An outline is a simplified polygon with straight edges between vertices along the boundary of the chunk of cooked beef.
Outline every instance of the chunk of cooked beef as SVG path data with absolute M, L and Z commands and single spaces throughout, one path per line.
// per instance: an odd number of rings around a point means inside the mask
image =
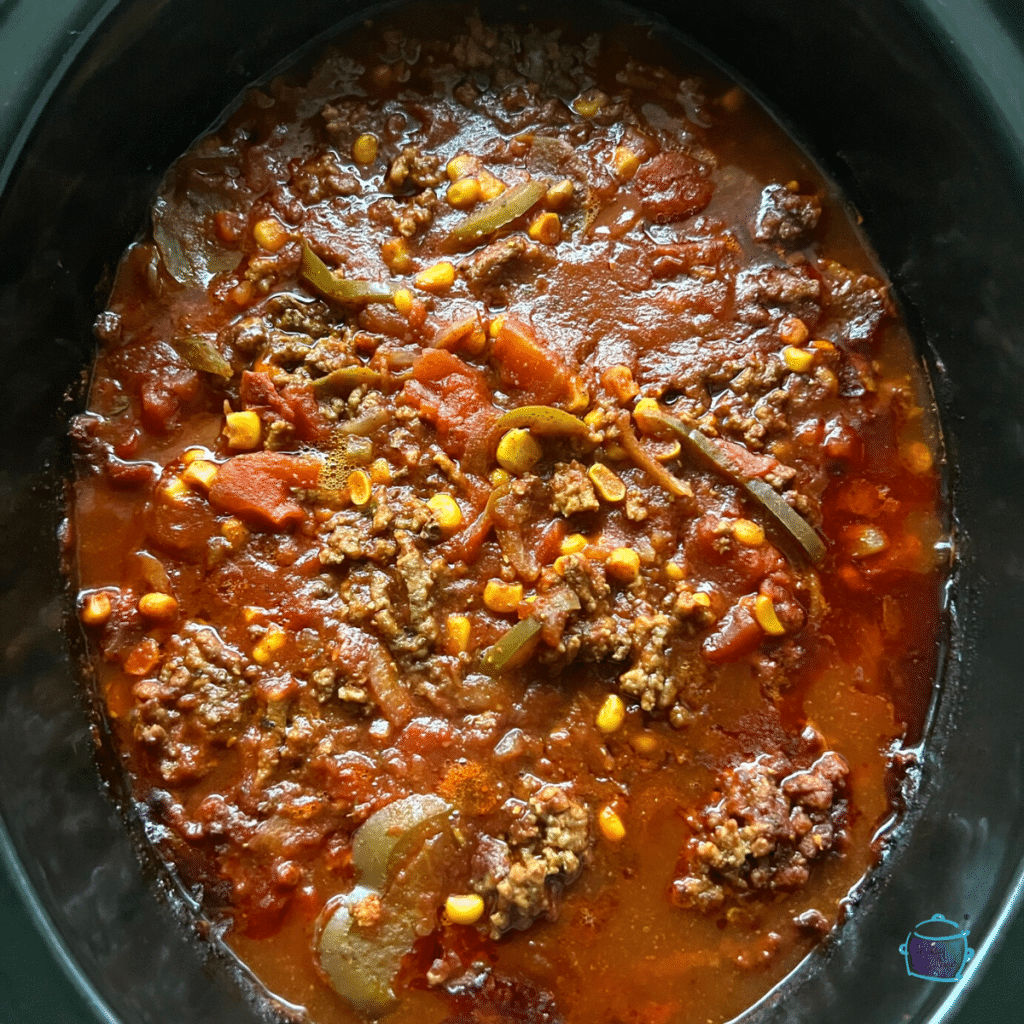
M 719 797 L 689 820 L 696 833 L 682 853 L 686 871 L 673 884 L 673 899 L 679 906 L 711 912 L 728 899 L 759 892 L 772 893 L 793 891 L 807 882 L 812 864 L 833 850 L 841 850 L 846 840 L 846 777 L 850 769 L 843 756 L 833 751 L 826 751 L 807 770 L 793 771 L 793 764 L 781 754 L 762 756 L 726 770 L 721 777 Z
M 575 460 L 570 463 L 557 463 L 551 482 L 552 490 L 552 508 L 566 517 L 579 512 L 597 511 L 600 507 L 595 490 L 582 464 Z
M 758 241 L 776 244 L 789 244 L 805 240 L 817 225 L 821 212 L 821 202 L 816 196 L 801 194 L 779 184 L 772 184 L 763 190 L 754 223 L 753 237 Z

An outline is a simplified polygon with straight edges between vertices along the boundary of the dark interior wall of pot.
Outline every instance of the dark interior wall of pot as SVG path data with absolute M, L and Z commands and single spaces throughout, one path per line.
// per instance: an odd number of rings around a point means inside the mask
M 994 111 L 980 102 L 952 50 L 916 5 L 885 0 L 680 2 L 646 4 L 745 75 L 810 147 L 864 215 L 865 226 L 939 370 L 937 382 L 952 463 L 961 565 L 951 624 L 956 644 L 933 723 L 935 758 L 925 765 L 911 803 L 912 825 L 864 894 L 839 942 L 757 1011 L 760 1021 L 830 1019 L 868 1020 L 926 1020 L 952 993 L 908 978 L 896 948 L 913 924 L 938 912 L 968 923 L 976 946 L 989 934 L 1024 857 L 1021 787 L 1024 704 L 1018 700 L 1016 641 L 1024 588 L 1024 533 L 1019 527 L 1018 479 L 1024 478 L 1024 217 L 1020 154 Z M 211 970 L 141 872 L 120 819 L 101 790 L 92 756 L 91 723 L 62 633 L 68 602 L 60 575 L 55 538 L 62 522 L 61 479 L 67 467 L 65 394 L 74 390 L 91 351 L 90 325 L 114 260 L 136 232 L 161 171 L 245 84 L 356 7 L 322 0 L 292 2 L 141 0 L 113 5 L 79 52 L 41 113 L 13 171 L 0 208 L 0 360 L 4 398 L 0 406 L 0 503 L 5 543 L 0 549 L 0 807 L 10 842 L 44 911 L 101 998 L 124 1024 L 178 1020 L 240 1022 L 258 1019 L 219 970 Z

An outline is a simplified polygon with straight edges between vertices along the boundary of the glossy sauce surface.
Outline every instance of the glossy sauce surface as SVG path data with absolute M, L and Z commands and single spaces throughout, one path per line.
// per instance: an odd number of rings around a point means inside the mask
M 835 923 L 841 902 L 876 857 L 874 835 L 889 815 L 888 760 L 903 737 L 918 738 L 934 671 L 944 547 L 929 394 L 882 281 L 840 205 L 794 143 L 733 82 L 631 29 L 601 37 L 458 22 L 447 40 L 406 24 L 359 30 L 326 55 L 310 75 L 278 79 L 254 92 L 174 168 L 155 207 L 153 237 L 127 251 L 106 312 L 88 409 L 74 430 L 82 461 L 74 494 L 82 615 L 97 652 L 97 680 L 125 768 L 161 853 L 187 882 L 203 886 L 206 912 L 269 990 L 328 1024 L 387 1013 L 396 1022 L 494 1019 L 494 1012 L 537 1022 L 725 1021 L 755 1001 Z M 352 844 L 386 807 L 419 806 L 410 823 L 374 840 L 382 848 L 399 838 L 383 881 L 360 904 L 350 895 L 370 874 Z M 341 906 L 358 920 L 341 940 L 390 950 L 356 982 L 333 973 L 324 942 Z M 754 497 L 755 484 L 776 494 L 825 542 L 824 558 Z M 494 648 L 518 623 L 538 623 L 530 639 L 506 665 Z M 472 218 L 489 203 L 533 198 L 517 215 L 491 214 L 475 238 Z M 448 896 L 479 897 L 474 923 L 453 923 Z M 422 805 L 399 803 L 429 793 L 448 809 L 428 821 Z M 336 278 L 358 283 L 356 301 L 331 294 Z

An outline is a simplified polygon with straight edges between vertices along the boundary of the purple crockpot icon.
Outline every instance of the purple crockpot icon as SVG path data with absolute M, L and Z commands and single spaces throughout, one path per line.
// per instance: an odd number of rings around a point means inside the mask
M 905 956 L 907 971 L 910 976 L 953 983 L 960 979 L 964 968 L 974 955 L 974 950 L 967 946 L 968 931 L 937 913 L 931 918 L 918 924 L 899 948 L 900 952 Z

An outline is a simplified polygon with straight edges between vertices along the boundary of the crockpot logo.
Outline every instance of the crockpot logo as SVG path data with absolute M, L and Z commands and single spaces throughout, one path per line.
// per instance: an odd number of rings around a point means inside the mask
M 967 946 L 968 930 L 939 914 L 916 925 L 898 949 L 904 955 L 908 974 L 921 979 L 954 982 L 959 980 L 965 967 L 974 956 L 974 950 Z

